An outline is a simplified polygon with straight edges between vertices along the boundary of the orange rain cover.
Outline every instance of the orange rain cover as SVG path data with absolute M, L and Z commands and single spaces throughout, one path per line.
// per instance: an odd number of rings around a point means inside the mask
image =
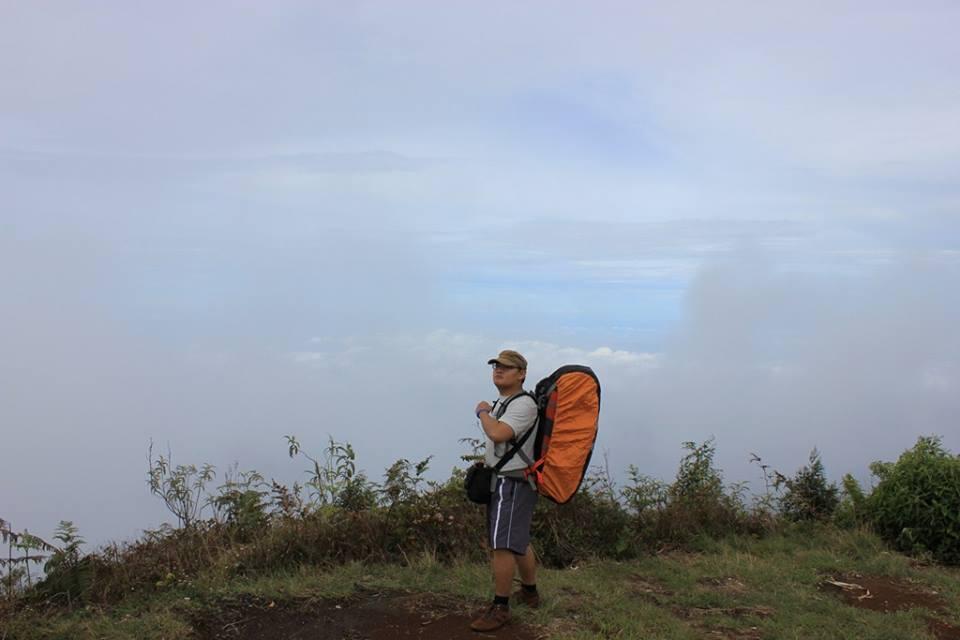
M 543 456 L 542 475 L 538 477 L 538 489 L 541 494 L 561 504 L 567 502 L 578 490 L 588 466 L 598 429 L 599 399 L 598 386 L 594 378 L 583 372 L 572 372 L 560 377 L 555 391 L 556 405 L 551 434 Z

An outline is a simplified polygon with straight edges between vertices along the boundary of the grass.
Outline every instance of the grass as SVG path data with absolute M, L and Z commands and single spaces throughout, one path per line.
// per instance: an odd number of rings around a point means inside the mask
M 926 566 L 888 549 L 868 532 L 797 527 L 762 539 L 743 537 L 701 542 L 690 551 L 677 551 L 630 561 L 590 561 L 566 570 L 542 570 L 539 580 L 544 598 L 543 606 L 534 612 L 517 607 L 517 617 L 560 640 L 596 638 L 653 638 L 675 640 L 709 637 L 743 638 L 900 640 L 929 639 L 924 610 L 887 614 L 853 608 L 816 589 L 823 576 L 844 574 L 883 575 L 912 581 L 939 591 L 948 607 L 941 619 L 960 627 L 960 571 L 935 565 Z M 250 595 L 270 601 L 343 598 L 366 589 L 431 593 L 461 602 L 466 610 L 486 602 L 491 593 L 491 576 L 487 565 L 470 562 L 444 564 L 427 555 L 409 559 L 408 566 L 353 563 L 330 567 L 303 567 L 270 575 L 226 580 L 215 574 L 202 575 L 192 581 L 173 584 L 162 593 L 140 598 L 135 593 L 111 608 L 68 610 L 23 609 L 0 622 L 0 639 L 83 638 L 174 640 L 191 637 L 191 619 L 216 611 L 222 604 Z

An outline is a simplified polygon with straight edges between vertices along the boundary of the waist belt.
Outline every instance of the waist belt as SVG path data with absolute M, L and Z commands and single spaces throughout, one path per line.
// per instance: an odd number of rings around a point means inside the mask
M 514 479 L 519 482 L 526 482 L 534 492 L 537 492 L 537 486 L 532 475 L 530 476 L 526 476 L 523 470 L 515 470 L 513 471 L 507 471 L 494 474 L 494 482 L 492 483 L 491 490 L 495 490 L 495 482 L 496 478 Z

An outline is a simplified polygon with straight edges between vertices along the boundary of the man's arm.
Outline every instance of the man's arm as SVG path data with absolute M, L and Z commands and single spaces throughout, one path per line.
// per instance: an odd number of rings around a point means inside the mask
M 536 423 L 537 415 L 536 403 L 528 395 L 518 399 L 511 403 L 500 420 L 490 415 L 492 408 L 487 402 L 481 402 L 477 407 L 477 414 L 486 435 L 495 443 L 506 442 L 523 434 Z
M 506 442 L 514 438 L 515 434 L 513 428 L 508 424 L 498 420 L 489 413 L 489 409 L 479 409 L 478 416 L 482 427 L 487 436 L 495 443 L 499 443 Z

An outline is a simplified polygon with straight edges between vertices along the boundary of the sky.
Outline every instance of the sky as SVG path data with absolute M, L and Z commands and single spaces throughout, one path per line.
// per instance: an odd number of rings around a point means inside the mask
M 622 3 L 296 2 L 0 2 L 0 518 L 49 538 L 59 520 L 73 520 L 90 545 L 127 540 L 172 518 L 146 487 L 149 442 L 181 464 L 216 464 L 219 482 L 233 463 L 288 484 L 304 478 L 305 460 L 289 460 L 284 435 L 296 435 L 304 450 L 318 456 L 330 437 L 354 444 L 362 468 L 376 481 L 396 458 L 431 459 L 430 478 L 444 479 L 465 451 L 459 439 L 480 435 L 472 408 L 496 396 L 486 361 L 504 347 L 526 354 L 531 382 L 568 363 L 588 364 L 597 371 L 603 391 L 597 454 L 621 480 L 628 465 L 667 481 L 676 471 L 684 442 L 715 438 L 717 463 L 728 481 L 763 482 L 750 453 L 789 475 L 818 447 L 831 479 L 850 473 L 869 485 L 869 462 L 894 459 L 921 435 L 938 434 L 950 450 L 960 452 L 960 86 L 956 72 L 960 6 L 951 2 Z

